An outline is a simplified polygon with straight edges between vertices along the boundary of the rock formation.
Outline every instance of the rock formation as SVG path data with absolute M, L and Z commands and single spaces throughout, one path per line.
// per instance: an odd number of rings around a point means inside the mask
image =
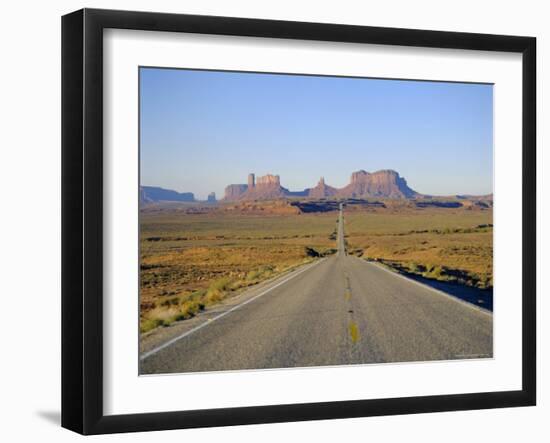
M 396 171 L 390 170 L 383 170 L 372 173 L 361 170 L 353 173 L 352 172 L 350 184 L 339 190 L 337 194 L 339 197 L 352 198 L 378 197 L 391 198 L 413 198 L 419 195 L 415 191 L 408 187 L 406 180 L 400 176 Z
M 268 174 L 267 175 L 255 178 L 255 174 L 249 174 L 248 179 L 248 184 L 242 184 L 230 185 L 225 188 L 225 193 L 224 200 L 228 201 L 241 200 L 269 200 L 283 198 L 292 194 L 289 190 L 280 186 L 280 176 Z
M 275 175 L 267 174 L 267 175 L 260 177 L 257 178 L 256 182 L 256 186 L 260 187 L 264 187 L 271 186 L 271 187 L 280 186 L 280 179 L 279 175 Z
M 236 200 L 240 199 L 241 196 L 245 194 L 248 188 L 249 187 L 245 184 L 229 184 L 225 189 L 224 199 L 230 201 Z
M 140 203 L 148 203 L 164 201 L 192 202 L 195 201 L 194 194 L 189 192 L 182 193 L 172 190 L 165 189 L 158 187 L 144 186 L 140 186 Z
M 336 196 L 339 190 L 330 186 L 325 183 L 324 177 L 321 177 L 317 185 L 313 188 L 308 189 L 307 196 L 313 198 L 324 198 Z
M 255 175 L 254 173 L 250 173 L 248 176 L 248 187 L 249 189 L 254 187 L 255 185 Z
M 217 201 L 215 192 L 210 192 L 212 193 L 209 193 L 207 198 L 207 202 L 214 203 Z
M 254 200 L 269 200 L 283 198 L 289 195 L 291 193 L 286 189 L 280 186 L 280 176 L 268 174 L 257 178 L 253 187 L 248 187 L 247 191 L 239 199 Z
M 408 187 L 406 180 L 393 170 L 383 170 L 372 173 L 362 170 L 352 173 L 350 183 L 343 188 L 339 189 L 327 185 L 323 176 L 315 187 L 296 192 L 292 192 L 280 185 L 280 176 L 270 174 L 255 178 L 255 174 L 248 174 L 248 184 L 229 185 L 225 190 L 224 200 L 228 201 L 243 200 L 271 200 L 290 197 L 327 198 L 413 198 L 421 196 L 416 192 Z

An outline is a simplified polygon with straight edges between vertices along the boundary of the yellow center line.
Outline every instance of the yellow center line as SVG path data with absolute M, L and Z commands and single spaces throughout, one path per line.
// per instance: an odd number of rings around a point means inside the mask
M 359 329 L 356 323 L 352 321 L 351 320 L 348 326 L 349 332 L 349 333 L 353 343 L 356 343 L 359 339 L 360 341 L 360 336 Z
M 351 295 L 352 297 L 351 291 L 348 289 L 347 288 L 344 295 L 346 300 L 346 301 L 350 301 L 351 299 Z

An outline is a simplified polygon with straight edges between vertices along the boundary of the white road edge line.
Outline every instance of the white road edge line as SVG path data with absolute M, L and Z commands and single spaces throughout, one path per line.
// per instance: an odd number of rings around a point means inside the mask
M 206 326 L 211 324 L 217 320 L 259 298 L 308 270 L 313 268 L 327 259 L 324 258 L 301 270 L 292 274 L 286 278 L 265 290 L 259 294 L 233 307 L 227 311 L 211 319 L 207 319 L 201 324 L 153 349 L 144 353 L 140 357 L 140 362 L 155 354 L 176 342 L 196 332 Z
M 441 295 L 445 296 L 450 299 L 482 313 L 488 315 L 493 316 L 493 312 L 463 300 L 457 297 L 448 294 L 443 291 L 434 288 L 430 286 L 409 278 L 396 272 L 391 271 L 382 265 L 377 263 L 369 262 L 365 260 L 358 257 L 354 257 L 363 263 L 367 264 L 371 264 L 397 277 L 399 277 L 407 281 L 415 284 L 419 286 Z

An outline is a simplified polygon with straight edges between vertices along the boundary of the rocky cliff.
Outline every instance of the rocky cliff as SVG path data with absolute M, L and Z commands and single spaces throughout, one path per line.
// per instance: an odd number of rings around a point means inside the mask
M 280 186 L 280 176 L 268 174 L 254 179 L 254 174 L 249 175 L 248 185 L 243 184 L 229 185 L 225 190 L 224 200 L 228 201 L 243 200 L 273 200 L 286 197 L 291 195 L 290 191 Z
M 140 203 L 148 203 L 164 201 L 178 201 L 191 202 L 195 201 L 194 194 L 189 192 L 182 193 L 172 190 L 165 189 L 158 187 L 144 186 L 140 186 Z
M 264 187 L 269 186 L 273 187 L 280 186 L 280 179 L 279 175 L 275 175 L 267 174 L 267 175 L 259 177 L 256 180 L 256 187 Z
M 224 199 L 230 201 L 237 200 L 242 197 L 241 196 L 245 194 L 248 188 L 248 185 L 244 184 L 231 184 L 225 187 Z
M 339 197 L 352 198 L 378 197 L 391 198 L 412 198 L 418 196 L 418 193 L 408 187 L 406 180 L 400 176 L 396 171 L 390 170 L 383 170 L 372 173 L 362 170 L 352 173 L 350 183 L 345 187 L 339 190 L 337 194 Z
M 307 189 L 307 196 L 311 198 L 326 198 L 336 196 L 339 190 L 330 186 L 325 183 L 324 177 L 321 177 L 317 185 L 313 188 Z

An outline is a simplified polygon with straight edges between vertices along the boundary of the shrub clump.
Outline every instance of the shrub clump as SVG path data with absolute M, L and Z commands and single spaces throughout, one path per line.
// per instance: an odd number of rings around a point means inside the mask
M 211 304 L 217 302 L 221 300 L 225 297 L 225 293 L 229 288 L 231 281 L 228 277 L 224 277 L 215 281 L 211 283 L 207 291 L 205 296 L 205 300 L 207 304 Z

